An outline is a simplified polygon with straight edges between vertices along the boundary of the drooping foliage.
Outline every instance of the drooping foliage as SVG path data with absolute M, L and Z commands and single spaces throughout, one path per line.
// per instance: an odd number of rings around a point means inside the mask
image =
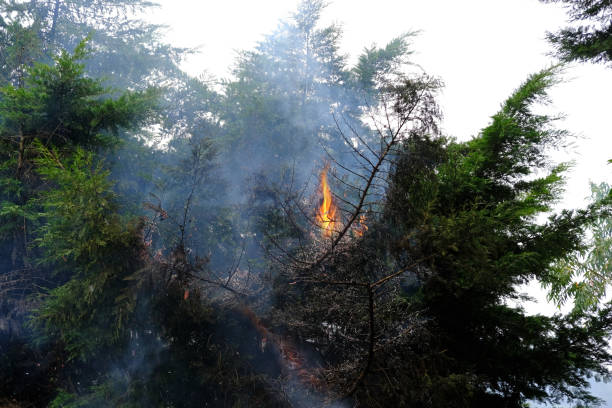
M 471 393 L 460 406 L 519 406 L 527 400 L 565 397 L 589 400 L 584 375 L 590 374 L 607 375 L 604 366 L 610 359 L 606 348 L 610 322 L 609 307 L 594 316 L 560 317 L 527 316 L 521 308 L 509 306 L 506 301 L 519 298 L 516 286 L 534 279 L 544 282 L 552 275 L 554 262 L 568 258 L 575 251 L 583 248 L 583 237 L 587 224 L 610 211 L 597 205 L 578 212 L 565 211 L 551 216 L 546 223 L 537 223 L 537 215 L 549 211 L 561 192 L 563 165 L 552 166 L 547 163 L 546 149 L 560 143 L 564 134 L 550 127 L 552 118 L 534 113 L 534 104 L 541 99 L 554 79 L 554 69 L 548 69 L 532 76 L 510 97 L 479 136 L 466 143 L 449 142 L 437 165 L 430 167 L 427 178 L 413 178 L 403 172 L 403 164 L 411 168 L 411 144 L 407 144 L 407 156 L 394 172 L 397 180 L 389 197 L 389 213 L 397 223 L 403 219 L 403 200 L 412 201 L 407 214 L 416 213 L 405 227 L 410 239 L 404 239 L 398 250 L 415 258 L 431 256 L 424 270 L 417 273 L 423 285 L 416 305 L 434 318 L 434 331 L 448 364 L 441 380 L 447 383 L 470 384 Z M 592 328 L 597 337 L 585 338 L 584 333 Z M 572 346 L 572 351 L 558 353 L 564 344 Z M 412 190 L 417 193 L 418 200 L 412 200 Z
M 612 257 L 610 253 L 612 246 L 611 214 L 605 214 L 589 223 L 589 232 L 588 247 L 571 255 L 556 264 L 550 278 L 545 281 L 546 286 L 550 286 L 549 298 L 560 306 L 573 299 L 575 311 L 592 310 L 597 310 L 605 298 L 611 282 L 611 266 L 609 261 Z M 610 185 L 602 182 L 598 185 L 591 183 L 591 197 L 593 205 L 605 205 L 610 202 Z
M 563 3 L 568 10 L 571 22 L 578 23 L 554 33 L 548 33 L 548 39 L 556 48 L 558 55 L 563 59 L 569 61 L 590 61 L 602 63 L 609 63 L 612 59 L 612 4 L 607 0 L 540 0 L 547 3 Z

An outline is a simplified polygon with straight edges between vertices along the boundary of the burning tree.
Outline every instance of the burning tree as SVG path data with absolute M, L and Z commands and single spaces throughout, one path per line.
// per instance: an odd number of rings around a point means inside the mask
M 327 174 L 329 170 L 329 165 L 328 163 L 321 172 L 320 179 L 320 184 L 321 194 L 323 197 L 321 204 L 318 209 L 316 216 L 317 222 L 321 229 L 325 237 L 331 237 L 336 227 L 336 216 L 337 206 L 335 205 L 331 190 L 327 180 Z
M 173 137 L 165 150 L 152 148 L 115 130 L 152 123 L 151 93 L 129 93 L 117 100 L 104 98 L 98 81 L 82 76 L 83 68 L 65 53 L 56 67 L 38 66 L 32 72 L 41 77 L 24 88 L 6 87 L 0 106 L 0 130 L 6 150 L 0 168 L 5 188 L 0 215 L 12 222 L 1 228 L 4 254 L 0 295 L 11 292 L 15 281 L 40 294 L 30 327 L 46 349 L 15 342 L 8 354 L 0 342 L 0 405 L 8 396 L 42 406 L 215 406 L 310 407 L 317 406 L 520 407 L 528 399 L 546 401 L 567 398 L 589 401 L 584 375 L 605 375 L 612 358 L 606 348 L 612 321 L 609 306 L 597 313 L 577 313 L 567 317 L 529 316 L 506 301 L 520 298 L 515 286 L 530 279 L 554 281 L 551 266 L 581 252 L 583 228 L 611 211 L 606 197 L 582 211 L 558 213 L 542 224 L 535 221 L 559 195 L 565 165 L 549 166 L 544 149 L 561 143 L 565 133 L 552 128 L 552 118 L 533 113 L 532 106 L 543 98 L 556 75 L 554 67 L 532 76 L 505 102 L 490 124 L 471 141 L 461 143 L 441 135 L 437 125 L 441 117 L 435 98 L 441 82 L 422 73 L 406 74 L 407 36 L 398 37 L 383 48 L 368 48 L 350 70 L 338 50 L 339 28 L 316 26 L 324 2 L 306 0 L 295 17 L 238 60 L 235 80 L 223 84 L 224 92 L 218 95 L 198 80 L 172 93 L 181 95 L 178 111 L 168 113 L 165 129 Z M 125 177 L 101 157 L 112 155 L 105 144 L 120 139 L 131 146 L 108 160 L 150 175 Z M 45 271 L 47 290 L 14 266 L 16 259 Z M 11 375 L 23 372 L 20 357 L 27 354 L 35 381 Z M 25 6 L 85 4 L 81 1 L 13 2 Z M 82 98 L 52 97 L 54 90 L 85 92 Z M 58 100 L 69 101 L 69 111 L 54 120 Z M 27 166 L 20 166 L 19 139 L 26 140 Z M 34 399 L 28 385 L 46 377 Z M 143 193 L 154 192 L 141 210 Z M 306 181 L 311 168 L 314 184 Z
M 352 167 L 330 159 L 339 168 L 353 176 L 354 184 L 335 174 L 334 179 L 343 189 L 356 192 L 354 202 L 334 193 L 340 215 L 329 233 L 329 223 L 313 222 L 312 229 L 323 228 L 323 241 L 315 238 L 310 245 L 285 245 L 285 251 L 274 255 L 279 261 L 276 285 L 276 315 L 296 337 L 315 346 L 324 360 L 319 375 L 330 385 L 331 395 L 359 406 L 505 406 L 520 407 L 526 400 L 557 401 L 565 398 L 591 401 L 584 374 L 610 375 L 604 365 L 612 362 L 606 346 L 612 324 L 612 311 L 608 306 L 596 314 L 576 314 L 566 317 L 527 316 L 521 308 L 508 306 L 507 299 L 520 299 L 515 285 L 534 279 L 546 282 L 556 260 L 565 259 L 582 246 L 582 233 L 590 221 L 610 213 L 609 203 L 601 201 L 582 211 L 553 214 L 545 224 L 536 224 L 536 215 L 548 211 L 559 194 L 565 165 L 548 166 L 546 148 L 560 144 L 566 133 L 552 128 L 553 117 L 532 113 L 532 106 L 545 98 L 547 88 L 556 81 L 555 67 L 534 74 L 506 101 L 490 125 L 471 141 L 461 143 L 436 134 L 437 109 L 433 98 L 438 84 L 422 78 L 405 80 L 396 85 L 381 87 L 376 113 L 368 116 L 380 148 L 374 150 L 371 135 L 346 134 L 340 117 L 337 128 L 356 159 Z M 348 233 L 367 210 L 368 230 L 363 236 Z M 545 176 L 535 173 L 547 169 Z M 307 212 L 303 209 L 288 214 Z
M 313 344 L 324 357 L 326 364 L 319 374 L 332 388 L 332 394 L 344 398 L 353 396 L 372 369 L 376 351 L 385 343 L 401 337 L 424 333 L 422 319 L 416 315 L 407 316 L 399 331 L 395 322 L 388 322 L 390 308 L 397 311 L 401 277 L 407 275 L 413 280 L 425 260 L 408 256 L 401 259 L 392 259 L 387 255 L 389 242 L 394 232 L 383 221 L 385 207 L 384 198 L 389 187 L 390 176 L 404 144 L 423 135 L 437 135 L 437 124 L 440 114 L 435 102 L 435 94 L 440 85 L 439 81 L 424 75 L 409 77 L 401 75 L 379 76 L 376 93 L 366 95 L 362 116 L 369 133 L 363 134 L 341 113 L 333 114 L 337 133 L 351 151 L 348 162 L 341 162 L 327 150 L 329 161 L 319 175 L 321 203 L 317 208 L 314 219 L 307 216 L 309 210 L 299 201 L 290 199 L 284 210 L 288 219 L 297 220 L 296 214 L 302 214 L 306 224 L 297 228 L 311 228 L 315 233 L 310 244 L 285 242 L 284 246 L 272 238 L 275 250 L 270 255 L 279 262 L 276 312 L 278 321 L 289 327 L 301 341 Z M 329 174 L 338 188 L 334 194 L 328 180 Z M 332 163 L 343 174 L 329 171 Z

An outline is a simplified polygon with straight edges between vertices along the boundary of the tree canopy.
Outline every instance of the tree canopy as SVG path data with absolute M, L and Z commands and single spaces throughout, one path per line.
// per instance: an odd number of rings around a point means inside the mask
M 295 13 L 249 51 L 239 53 L 232 78 L 213 85 L 181 72 L 177 65 L 185 52 L 161 42 L 160 28 L 142 22 L 139 15 L 154 3 L 127 0 L 0 1 L 0 405 L 66 407 L 384 407 L 525 407 L 529 402 L 598 404 L 589 391 L 589 378 L 609 379 L 612 305 L 602 302 L 609 279 L 611 197 L 609 184 L 593 185 L 593 201 L 582 210 L 557 210 L 569 164 L 554 163 L 548 152 L 563 144 L 568 132 L 556 127 L 556 118 L 537 109 L 561 77 L 561 66 L 548 67 L 527 77 L 471 141 L 459 141 L 441 130 L 442 113 L 437 101 L 443 82 L 410 64 L 412 32 L 397 36 L 384 46 L 367 46 L 352 67 L 340 50 L 341 27 L 321 24 L 324 1 L 304 0 Z M 576 300 L 575 311 L 566 315 L 529 315 L 523 308 L 519 285 L 533 280 L 548 287 L 554 301 Z M 603 15 L 606 5 L 590 1 L 588 12 Z

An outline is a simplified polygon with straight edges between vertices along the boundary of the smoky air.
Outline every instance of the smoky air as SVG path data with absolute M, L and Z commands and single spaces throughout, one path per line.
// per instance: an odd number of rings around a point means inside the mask
M 155 5 L 143 0 L 0 1 L 0 407 L 503 407 L 550 403 L 591 404 L 602 402 L 590 393 L 590 382 L 609 379 L 612 309 L 605 296 L 610 279 L 611 194 L 608 183 L 591 184 L 592 200 L 579 210 L 557 209 L 570 164 L 555 161 L 550 152 L 565 146 L 569 135 L 553 116 L 539 110 L 562 77 L 565 60 L 609 62 L 609 50 L 599 50 L 593 36 L 609 41 L 610 33 L 565 30 L 548 35 L 560 63 L 537 70 L 518 83 L 487 123 L 474 124 L 475 136 L 463 142 L 445 132 L 439 100 L 444 80 L 424 71 L 413 58 L 415 34 L 397 26 L 398 36 L 381 45 L 366 44 L 359 56 L 341 52 L 342 26 L 324 23 L 325 1 L 305 0 L 252 48 L 237 52 L 229 79 L 190 76 L 179 65 L 193 51 L 165 43 L 163 27 L 148 23 L 145 16 Z M 547 316 L 526 313 L 519 285 L 537 280 L 555 306 L 570 305 L 572 312 Z M 604 27 L 612 10 L 607 2 L 563 1 L 574 20 L 594 20 Z

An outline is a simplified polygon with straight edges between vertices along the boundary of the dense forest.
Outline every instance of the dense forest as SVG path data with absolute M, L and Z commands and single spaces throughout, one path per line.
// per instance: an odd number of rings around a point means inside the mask
M 612 304 L 604 300 L 612 275 L 612 193 L 607 183 L 592 185 L 592 202 L 578 211 L 557 209 L 570 163 L 555 163 L 550 152 L 565 145 L 568 132 L 558 127 L 557 117 L 540 111 L 568 61 L 591 61 L 609 65 L 612 54 L 612 4 L 607 0 L 561 0 L 574 24 L 547 37 L 560 62 L 525 78 L 472 140 L 461 141 L 441 131 L 442 112 L 437 102 L 443 80 L 423 72 L 411 59 L 411 33 L 401 35 L 382 46 L 367 46 L 353 65 L 340 50 L 341 29 L 322 24 L 323 0 L 303 0 L 295 12 L 253 48 L 239 53 L 230 79 L 214 83 L 184 74 L 179 63 L 192 51 L 165 44 L 161 27 L 144 22 L 142 15 L 155 4 L 144 0 L 0 0 L 0 407 L 336 407 L 522 407 L 544 403 L 595 406 L 602 402 L 589 393 L 589 382 L 611 379 Z M 545 286 L 552 302 L 573 305 L 570 313 L 547 316 L 526 314 L 518 286 L 533 281 Z

